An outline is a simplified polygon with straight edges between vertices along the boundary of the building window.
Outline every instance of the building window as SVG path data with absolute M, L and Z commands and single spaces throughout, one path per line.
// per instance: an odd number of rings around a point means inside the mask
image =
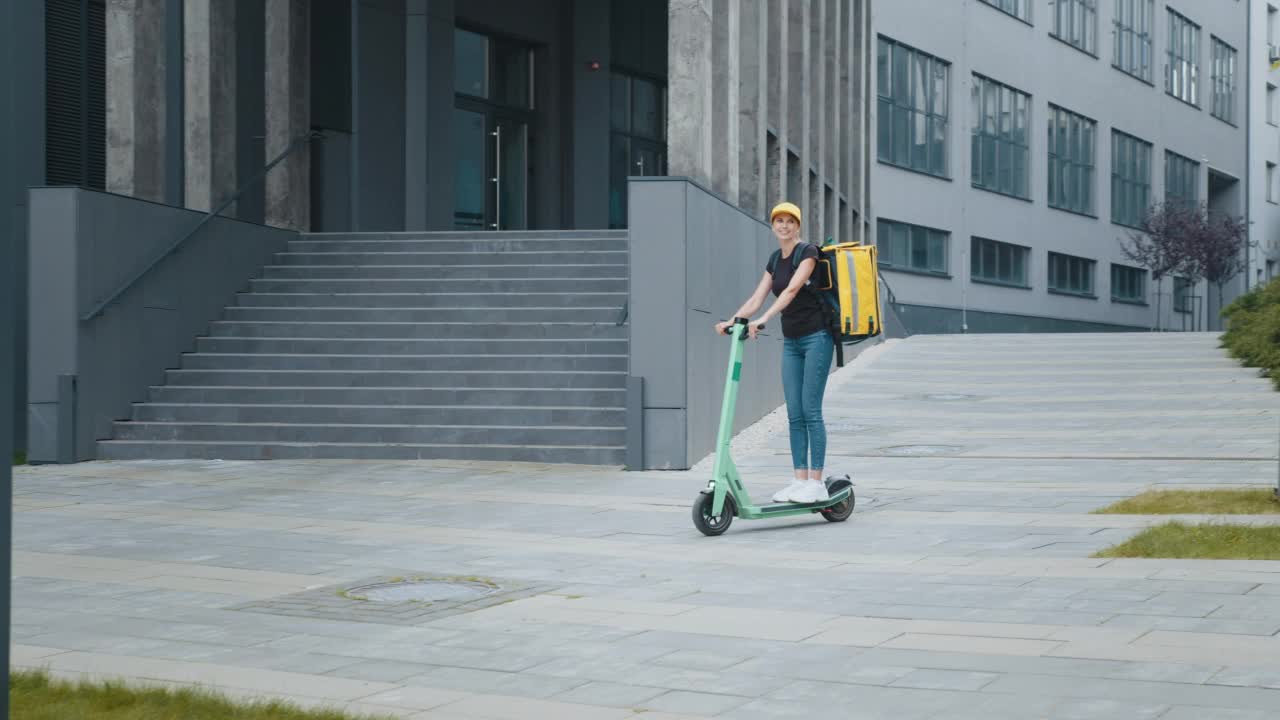
M 947 146 L 949 63 L 884 37 L 880 37 L 877 50 L 878 78 L 878 158 L 882 162 L 942 177 L 948 177 Z
M 1194 283 L 1187 278 L 1174 276 L 1173 303 L 1175 312 L 1184 313 L 1192 313 L 1195 300 L 1196 299 L 1193 293 L 1194 287 Z
M 1053 252 L 1048 252 L 1048 286 L 1051 291 L 1092 297 L 1094 297 L 1094 273 L 1095 261 Z
M 1030 248 L 973 236 L 971 240 L 971 279 L 982 282 L 1029 288 L 1028 271 Z
M 979 0 L 983 3 L 989 5 L 1026 22 L 1031 24 L 1031 4 L 1030 0 Z
M 1025 199 L 1030 199 L 1029 180 L 1029 131 L 1031 96 L 975 73 L 973 77 L 973 118 L 971 178 L 974 186 L 984 189 Z
M 1187 205 L 1196 205 L 1199 201 L 1198 189 L 1199 185 L 1199 163 L 1170 151 L 1165 151 L 1165 202 L 1180 202 Z
M 1276 191 L 1276 164 L 1271 162 L 1266 162 L 1266 198 L 1268 202 L 1274 203 L 1278 202 Z
M 1277 87 L 1271 83 L 1267 83 L 1266 90 L 1266 121 L 1273 125 L 1277 125 Z
M 1050 104 L 1048 118 L 1048 203 L 1052 207 L 1090 215 L 1094 213 L 1094 190 L 1096 155 L 1096 121 Z
M 946 274 L 948 266 L 947 255 L 950 233 L 943 231 L 916 225 L 881 219 L 877 224 L 877 244 L 879 248 L 879 263 L 887 268 L 903 269 L 938 274 Z
M 1211 114 L 1228 123 L 1235 124 L 1236 116 L 1236 70 L 1237 52 L 1234 48 L 1215 37 L 1211 37 L 1211 86 L 1212 90 L 1211 105 Z
M 1049 0 L 1053 17 L 1051 35 L 1087 53 L 1096 55 L 1096 0 Z
M 666 174 L 666 88 L 661 82 L 615 69 L 611 74 L 610 204 L 610 228 L 623 228 L 627 226 L 627 185 L 629 176 L 653 176 Z
M 1152 144 L 1113 129 L 1112 136 L 1111 204 L 1112 222 L 1136 228 L 1141 226 L 1150 205 L 1151 163 Z
M 1148 83 L 1152 83 L 1152 54 L 1154 11 L 1154 0 L 1116 0 L 1114 24 L 1114 53 L 1113 66 Z
M 1146 303 L 1146 270 L 1112 263 L 1111 268 L 1111 296 L 1113 301 L 1128 303 Z
M 1166 89 L 1167 93 L 1190 104 L 1198 106 L 1199 54 L 1200 27 L 1170 8 L 1168 12 L 1169 25 L 1166 78 Z

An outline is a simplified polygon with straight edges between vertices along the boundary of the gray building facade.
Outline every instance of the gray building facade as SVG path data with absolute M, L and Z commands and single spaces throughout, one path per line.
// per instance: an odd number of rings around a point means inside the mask
M 1120 251 L 1120 241 L 1130 236 L 1146 207 L 1173 197 L 1207 203 L 1211 211 L 1244 217 L 1248 195 L 1247 116 L 1249 3 L 1238 0 L 949 0 L 899 0 L 873 3 L 875 159 L 871 176 L 871 218 L 884 269 L 905 324 L 914 332 L 1044 331 L 1220 328 L 1216 289 L 1166 277 L 1159 286 Z M 1244 287 L 1243 276 L 1226 288 L 1227 302 Z
M 628 183 L 637 176 L 684 176 L 756 219 L 784 197 L 805 207 L 808 238 L 866 238 L 869 16 L 865 0 L 48 0 L 5 4 L 0 79 L 7 100 L 0 150 L 0 222 L 11 281 L 2 283 L 14 332 L 1 374 L 14 389 L 12 421 L 18 447 L 26 445 L 30 303 L 41 301 L 28 285 L 31 248 L 43 240 L 28 230 L 30 187 L 72 185 L 105 196 L 82 200 L 116 219 L 149 215 L 109 200 L 113 195 L 206 214 L 216 209 L 236 221 L 297 232 L 402 232 L 628 228 Z M 130 243 L 106 269 L 84 264 L 96 293 L 80 299 L 90 307 L 104 299 L 106 286 L 145 268 L 157 251 L 183 235 L 180 227 L 107 228 L 89 240 Z M 80 332 L 91 336 L 102 317 L 81 307 Z

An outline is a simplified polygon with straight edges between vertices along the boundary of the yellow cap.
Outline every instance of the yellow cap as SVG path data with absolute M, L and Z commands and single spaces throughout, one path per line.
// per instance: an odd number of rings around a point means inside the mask
M 770 217 L 771 223 L 779 214 L 788 214 L 795 218 L 798 223 L 802 223 L 802 217 L 800 208 L 793 203 L 784 201 L 778 204 L 772 209 Z

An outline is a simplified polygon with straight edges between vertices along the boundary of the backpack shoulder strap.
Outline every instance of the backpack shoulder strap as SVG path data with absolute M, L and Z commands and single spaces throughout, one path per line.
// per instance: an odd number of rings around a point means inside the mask
M 770 274 L 772 274 L 780 257 L 780 249 L 778 249 L 773 251 L 767 264 L 767 269 Z

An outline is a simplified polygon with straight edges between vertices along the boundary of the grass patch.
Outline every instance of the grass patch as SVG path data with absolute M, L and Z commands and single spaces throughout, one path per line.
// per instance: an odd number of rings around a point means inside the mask
M 1216 523 L 1190 525 L 1174 521 L 1149 528 L 1127 541 L 1095 553 L 1093 557 L 1106 558 L 1155 558 L 1280 560 L 1280 526 L 1251 527 Z
M 308 711 L 284 702 L 235 702 L 213 692 L 202 690 L 136 689 L 117 682 L 99 683 L 74 683 L 52 680 L 45 672 L 11 672 L 10 679 L 10 716 L 16 720 L 60 720 L 87 718 L 98 720 L 285 720 L 354 720 L 358 717 L 334 711 Z
M 1096 514 L 1269 514 L 1280 513 L 1280 504 L 1272 488 L 1251 489 L 1189 490 L 1169 490 L 1149 491 L 1092 512 Z
M 18 451 L 14 453 L 13 465 L 18 466 L 27 464 L 27 454 L 23 451 Z

